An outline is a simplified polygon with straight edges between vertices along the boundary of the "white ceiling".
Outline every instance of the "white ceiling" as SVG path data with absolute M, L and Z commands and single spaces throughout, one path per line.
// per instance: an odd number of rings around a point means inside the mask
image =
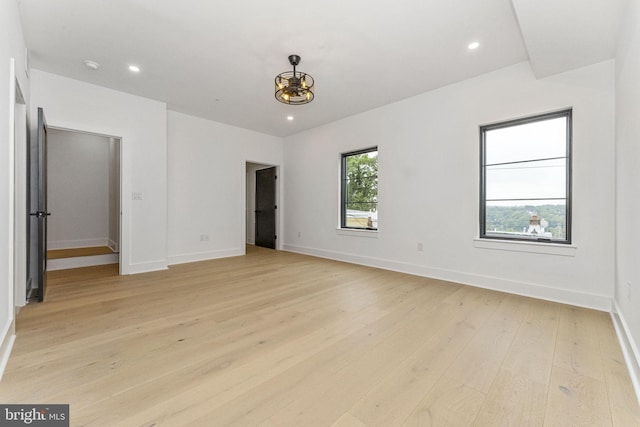
M 627 0 L 512 0 L 527 47 L 532 67 L 537 77 L 543 77 L 603 61 L 614 57 L 617 43 L 617 38 Z
M 277 136 L 285 136 L 519 62 L 530 59 L 537 76 L 544 76 L 615 57 L 615 43 L 625 0 L 512 0 L 337 0 L 278 2 L 271 0 L 207 1 L 199 0 L 18 0 L 32 67 L 87 82 L 165 102 L 169 109 Z M 310 105 L 288 106 L 275 101 L 272 82 L 277 73 L 291 69 L 286 56 L 295 53 L 303 58 L 298 69 L 312 75 L 316 81 L 316 98 Z M 89 71 L 82 63 L 86 58 L 101 64 L 99 71 Z M 472 40 L 482 43 L 479 49 L 470 52 L 466 47 Z M 133 75 L 126 67 L 135 63 L 143 71 Z M 286 121 L 288 114 L 296 118 Z

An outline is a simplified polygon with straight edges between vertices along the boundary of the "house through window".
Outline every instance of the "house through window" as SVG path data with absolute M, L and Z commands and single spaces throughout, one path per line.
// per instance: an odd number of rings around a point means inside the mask
M 571 243 L 571 154 L 572 110 L 555 112 L 480 127 L 481 148 L 480 238 L 524 240 L 558 243 Z
M 374 230 L 378 230 L 378 212 L 377 208 L 378 190 L 378 151 L 377 146 L 357 151 L 342 154 L 341 171 L 341 228 Z

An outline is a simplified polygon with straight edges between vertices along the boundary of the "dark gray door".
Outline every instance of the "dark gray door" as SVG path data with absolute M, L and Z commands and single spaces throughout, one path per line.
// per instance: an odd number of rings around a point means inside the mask
M 46 291 L 47 245 L 47 218 L 50 214 L 47 210 L 47 128 L 43 108 L 38 108 L 38 118 L 37 137 L 33 144 L 31 151 L 31 166 L 32 176 L 29 187 L 31 204 L 29 225 L 30 243 L 29 272 L 31 285 L 29 291 L 28 298 L 32 300 L 36 299 L 41 303 L 44 299 Z
M 275 166 L 270 168 L 256 171 L 256 211 L 255 244 L 258 246 L 275 249 L 276 231 L 276 179 L 277 179 Z

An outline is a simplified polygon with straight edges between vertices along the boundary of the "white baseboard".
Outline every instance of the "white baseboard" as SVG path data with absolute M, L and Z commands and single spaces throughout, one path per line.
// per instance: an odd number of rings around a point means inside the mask
M 47 270 L 52 271 L 93 266 L 119 263 L 119 254 L 108 254 L 106 255 L 98 255 L 68 258 L 52 259 L 47 261 Z
M 7 329 L 3 338 L 0 344 L 0 382 L 3 375 L 7 365 L 16 336 L 15 335 L 15 329 L 13 321 Z
M 140 263 L 133 263 L 128 265 L 128 267 L 123 266 L 123 270 L 127 271 L 123 271 L 123 274 L 137 274 L 157 271 L 166 270 L 168 269 L 167 259 L 162 260 Z
M 238 248 L 232 249 L 200 252 L 169 256 L 168 261 L 169 265 L 171 265 L 209 260 L 230 257 L 237 256 L 241 256 L 245 254 L 244 248 Z
M 118 253 L 119 251 L 119 245 L 114 241 L 110 239 L 108 239 L 107 245 L 113 252 Z
M 638 401 L 640 404 L 640 353 L 626 322 L 615 299 L 613 305 L 613 310 L 611 314 L 612 319 L 622 350 Z
M 99 238 L 95 239 L 70 240 L 48 241 L 47 244 L 47 249 L 50 250 L 63 249 L 82 248 L 87 247 L 108 246 L 109 240 L 106 238 Z
M 363 265 L 410 274 L 442 280 L 508 293 L 603 311 L 611 313 L 611 298 L 607 296 L 578 292 L 571 290 L 555 288 L 543 285 L 455 271 L 425 266 L 351 254 L 285 244 L 282 250 L 324 258 Z

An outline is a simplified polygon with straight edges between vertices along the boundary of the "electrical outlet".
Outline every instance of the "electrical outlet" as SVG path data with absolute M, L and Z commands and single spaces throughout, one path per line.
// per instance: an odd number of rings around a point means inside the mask
M 631 300 L 631 281 L 628 281 L 627 284 L 627 296 L 628 300 Z
M 133 192 L 132 195 L 132 200 L 143 200 L 143 193 L 139 192 Z
M 201 235 L 200 236 L 200 241 L 202 242 L 209 241 L 209 235 L 207 234 L 203 234 Z
M 299 230 L 298 232 L 298 238 L 302 237 L 301 236 L 301 232 Z
M 417 251 L 422 252 L 423 250 L 423 244 L 422 242 L 418 242 L 417 245 Z

